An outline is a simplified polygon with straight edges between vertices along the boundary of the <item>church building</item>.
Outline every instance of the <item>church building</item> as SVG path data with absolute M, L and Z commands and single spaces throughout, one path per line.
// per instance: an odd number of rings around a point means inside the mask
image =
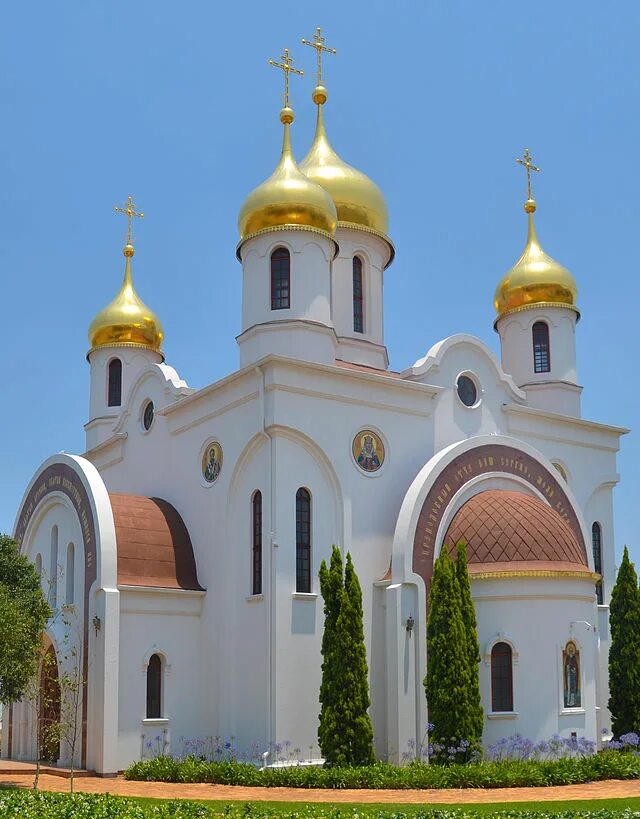
M 131 196 L 122 210 L 129 220 L 122 285 L 114 300 L 95 317 L 89 328 L 89 406 L 84 454 L 53 454 L 36 470 L 17 512 L 14 536 L 41 573 L 53 609 L 74 612 L 84 664 L 77 764 L 108 776 L 155 750 L 180 754 L 185 737 L 231 736 L 237 749 L 264 752 L 281 741 L 316 760 L 323 614 L 317 571 L 334 543 L 351 554 L 361 582 L 376 754 L 396 763 L 425 737 L 426 616 L 434 560 L 442 550 L 466 541 L 481 653 L 480 676 L 486 745 L 516 733 L 537 741 L 557 734 L 597 740 L 608 729 L 608 605 L 615 576 L 613 502 L 621 428 L 583 419 L 576 353 L 577 287 L 573 275 L 543 250 L 536 231 L 530 175 L 537 170 L 527 150 L 522 160 L 530 184 L 523 223 L 524 249 L 495 290 L 493 328 L 499 336 L 500 358 L 482 340 L 463 332 L 433 343 L 404 371 L 390 371 L 385 343 L 383 284 L 394 257 L 384 194 L 370 178 L 340 158 L 330 143 L 323 117 L 329 94 L 322 82 L 321 57 L 328 51 L 319 29 L 312 42 L 320 67 L 312 98 L 318 115 L 314 141 L 299 164 L 290 147 L 294 115 L 287 96 L 292 60 L 287 50 L 277 64 L 285 76 L 282 152 L 273 173 L 247 196 L 239 212 L 236 256 L 243 275 L 238 369 L 215 383 L 193 389 L 179 375 L 179 362 L 164 362 L 162 322 L 135 292 L 132 222 L 138 214 Z M 2 757 L 27 760 L 36 757 L 32 710 L 20 701 L 5 710 Z M 45 635 L 60 674 L 64 666 L 65 618 L 54 618 Z M 59 764 L 69 763 L 68 748 L 60 745 Z

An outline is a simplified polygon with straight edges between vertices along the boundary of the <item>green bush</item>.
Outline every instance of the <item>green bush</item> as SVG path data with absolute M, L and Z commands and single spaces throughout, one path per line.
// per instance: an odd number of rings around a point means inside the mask
M 27 791 L 0 791 L 0 819 L 212 819 L 223 816 L 232 819 L 310 819 L 471 819 L 479 815 L 472 809 L 460 809 L 445 807 L 424 808 L 414 812 L 399 811 L 395 808 L 383 809 L 378 807 L 352 806 L 336 807 L 317 804 L 285 808 L 269 805 L 239 803 L 222 806 L 213 806 L 195 802 L 181 801 L 139 803 L 131 799 L 104 795 L 76 794 L 72 795 Z M 640 812 L 629 809 L 612 810 L 604 809 L 565 811 L 559 813 L 514 808 L 495 812 L 491 815 L 503 819 L 590 819 L 629 819 L 640 816 Z
M 595 755 L 543 761 L 507 760 L 466 765 L 455 764 L 447 767 L 415 762 L 403 768 L 383 763 L 360 767 L 335 767 L 329 768 L 306 766 L 258 769 L 248 763 L 234 762 L 205 762 L 192 757 L 181 760 L 162 757 L 135 763 L 124 773 L 126 779 L 146 781 L 188 782 L 253 786 L 340 789 L 344 788 L 355 789 L 501 788 L 576 784 L 609 779 L 627 780 L 640 778 L 640 758 L 632 753 L 605 751 Z

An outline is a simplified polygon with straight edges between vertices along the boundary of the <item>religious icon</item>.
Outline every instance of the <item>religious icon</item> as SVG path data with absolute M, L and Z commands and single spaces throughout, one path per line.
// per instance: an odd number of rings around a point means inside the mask
M 379 436 L 374 432 L 370 430 L 365 430 L 358 433 L 354 439 L 352 446 L 353 457 L 360 468 L 366 472 L 375 472 L 382 466 L 385 456 L 384 446 Z
M 219 443 L 215 442 L 207 446 L 203 455 L 202 468 L 202 473 L 205 480 L 210 483 L 215 482 L 222 468 L 223 456 L 222 449 Z
M 579 708 L 581 704 L 580 677 L 580 655 L 575 643 L 570 640 L 563 651 L 563 674 L 564 708 Z

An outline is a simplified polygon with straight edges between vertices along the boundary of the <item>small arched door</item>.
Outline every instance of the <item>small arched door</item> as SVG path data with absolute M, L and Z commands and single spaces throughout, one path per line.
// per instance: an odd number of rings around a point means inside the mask
M 60 715 L 60 687 L 57 656 L 53 645 L 50 645 L 44 655 L 40 677 L 38 720 L 38 737 L 39 759 L 49 762 L 57 762 L 59 757 L 60 739 L 59 735 Z

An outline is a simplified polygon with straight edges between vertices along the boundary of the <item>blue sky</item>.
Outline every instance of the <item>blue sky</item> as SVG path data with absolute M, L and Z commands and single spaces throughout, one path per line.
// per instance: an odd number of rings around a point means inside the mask
M 637 375 L 638 260 L 635 248 L 639 211 L 638 179 L 640 48 L 640 3 L 542 0 L 536 3 L 373 0 L 322 3 L 262 2 L 67 0 L 61 3 L 13 3 L 5 9 L 0 34 L 0 181 L 1 379 L 0 436 L 0 531 L 10 531 L 24 488 L 41 461 L 54 451 L 83 452 L 88 400 L 87 329 L 93 315 L 113 297 L 120 283 L 125 220 L 112 212 L 131 193 L 147 217 L 137 226 L 136 283 L 142 297 L 162 318 L 166 333 L 165 356 L 194 387 L 208 384 L 236 368 L 241 278 L 235 255 L 237 212 L 246 194 L 272 171 L 279 151 L 281 74 L 266 64 L 288 45 L 306 77 L 292 79 L 295 152 L 302 159 L 312 137 L 314 52 L 298 44 L 320 24 L 339 55 L 325 58 L 325 78 L 330 94 L 325 114 L 332 143 L 342 157 L 375 178 L 387 197 L 397 257 L 386 278 L 386 337 L 393 369 L 408 367 L 438 339 L 459 331 L 475 333 L 497 350 L 492 305 L 494 286 L 519 255 L 525 239 L 524 173 L 513 161 L 527 145 L 543 171 L 535 180 L 538 231 L 544 248 L 573 272 L 579 285 L 578 355 L 585 418 L 635 427 L 640 390 Z M 622 481 L 615 494 L 617 550 L 626 542 L 640 560 L 634 505 L 640 495 L 637 435 L 624 437 L 619 464 Z

